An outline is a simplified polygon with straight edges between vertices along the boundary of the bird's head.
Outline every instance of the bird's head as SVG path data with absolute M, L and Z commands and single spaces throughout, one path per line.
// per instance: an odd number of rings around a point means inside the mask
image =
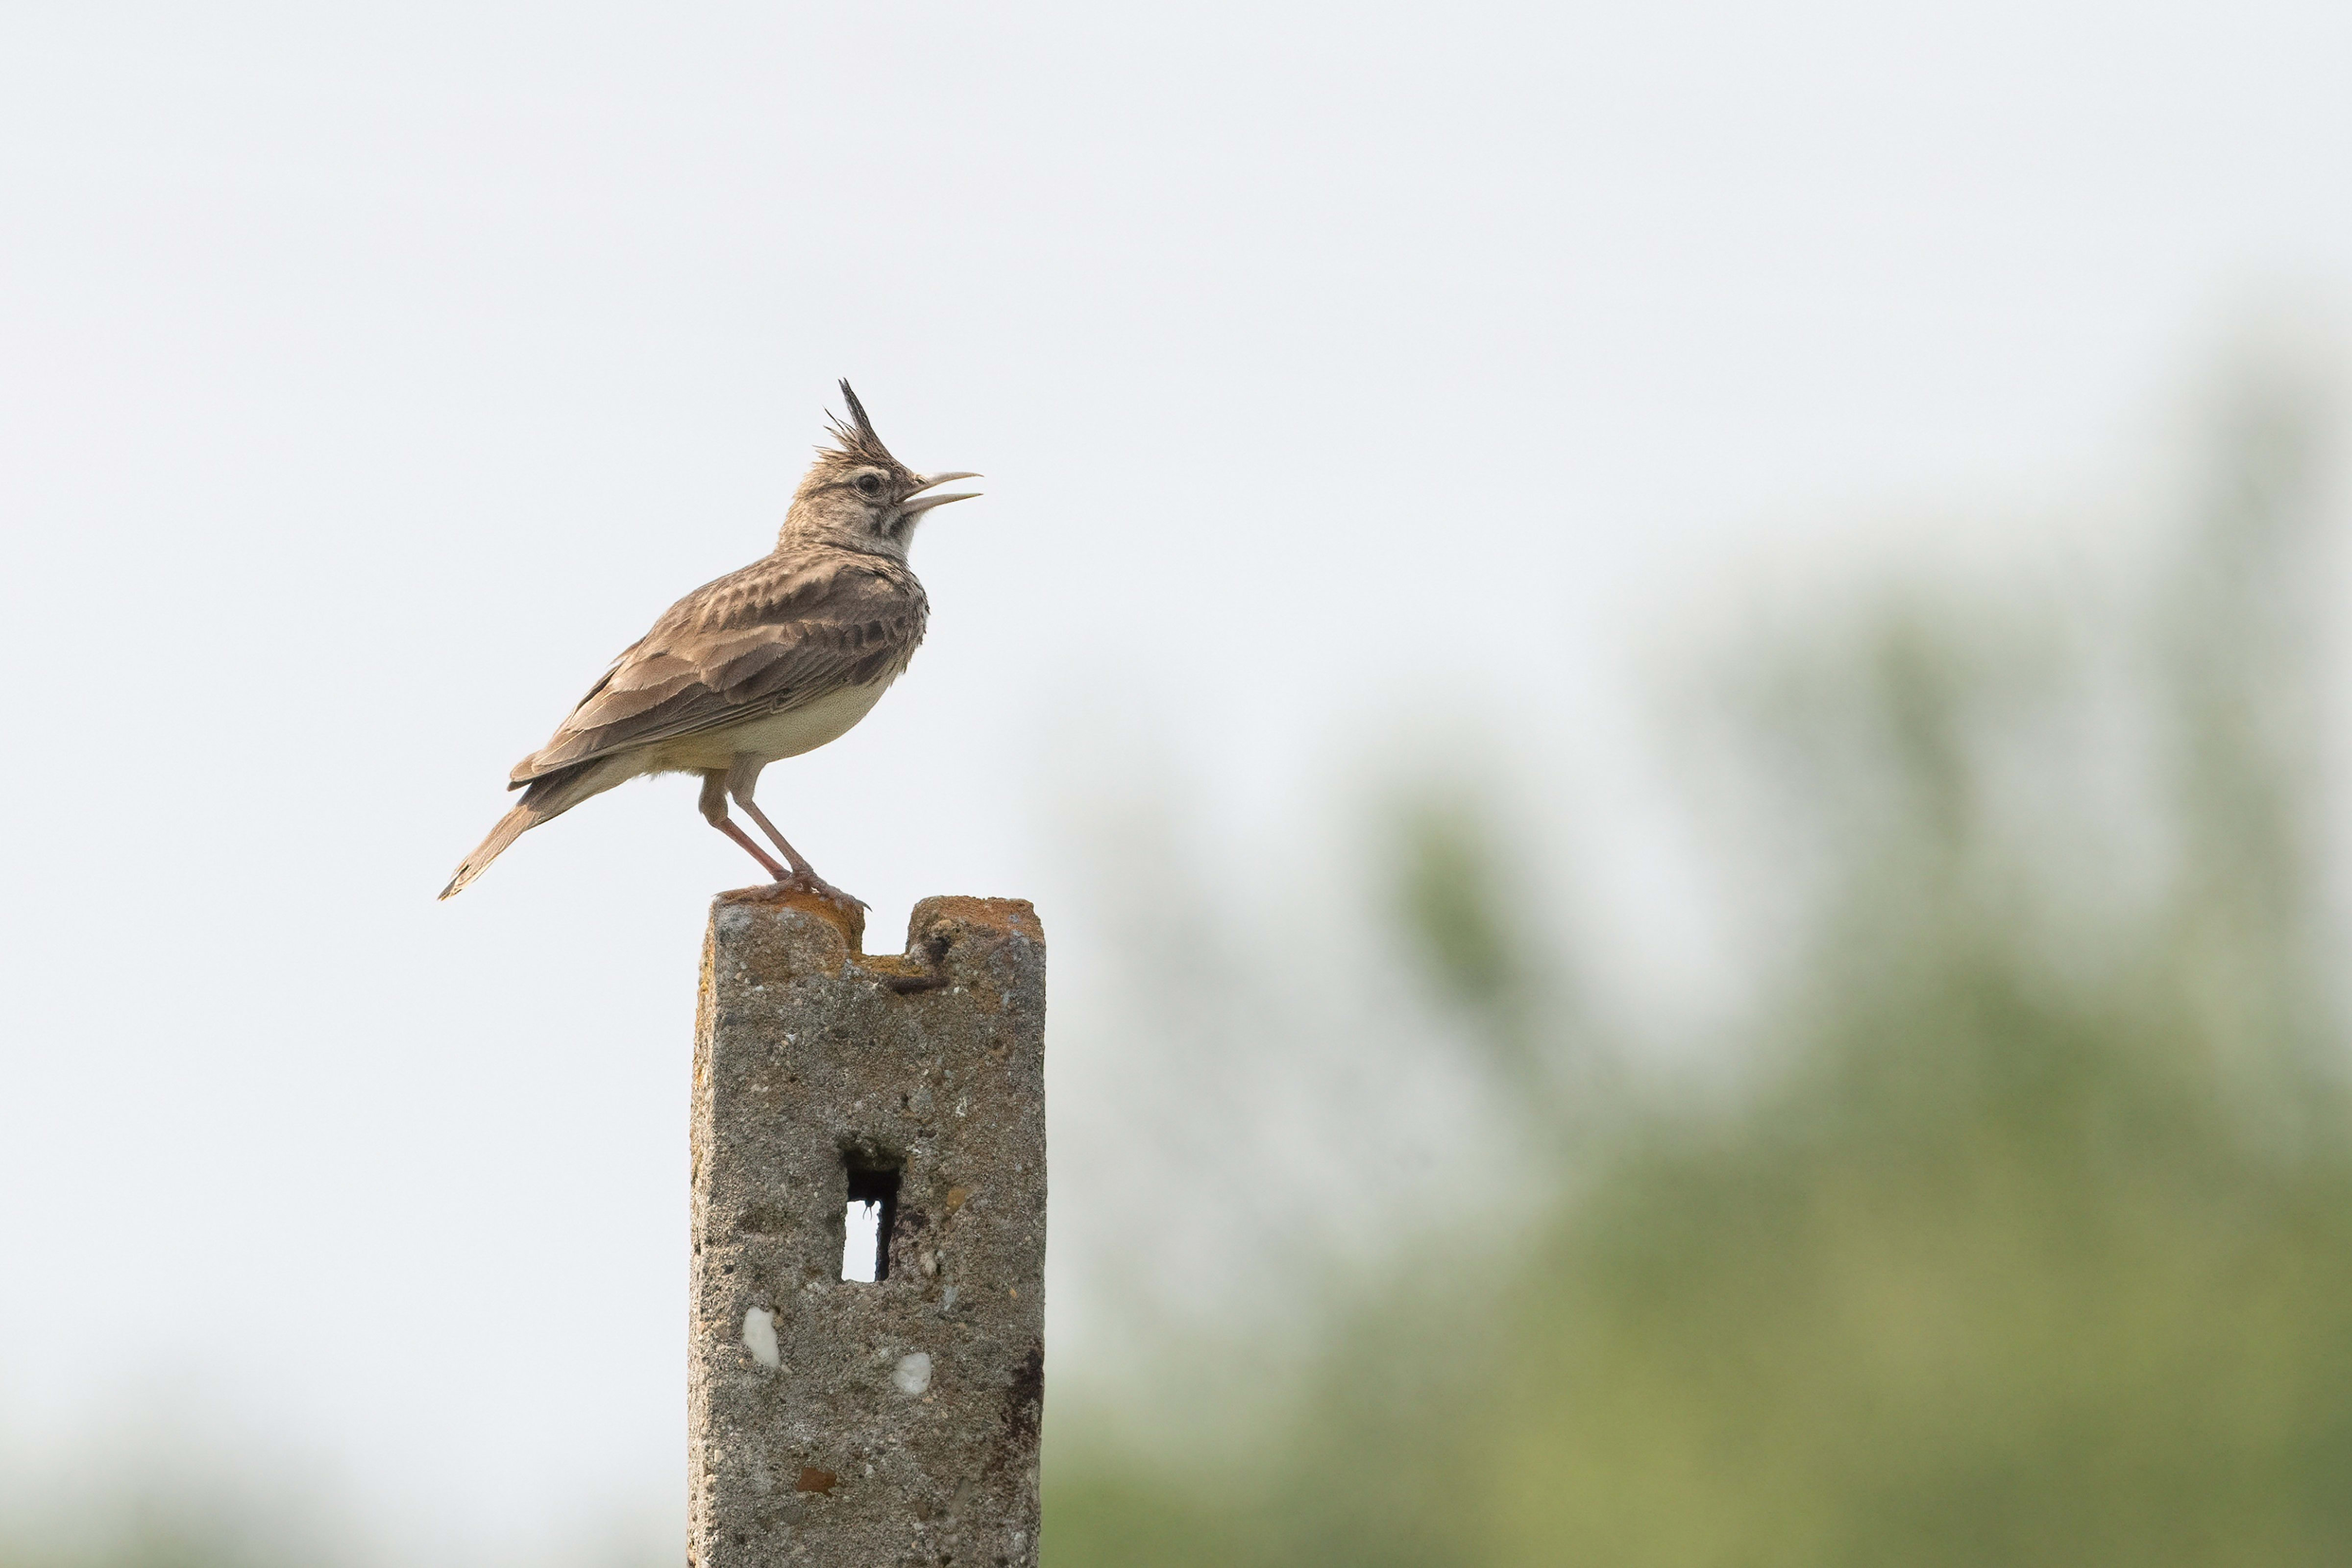
M 856 394 L 845 380 L 839 383 L 852 417 L 849 423 L 828 417 L 833 444 L 819 449 L 818 457 L 796 489 L 779 542 L 820 542 L 903 559 L 919 520 L 934 507 L 971 497 L 974 493 L 923 494 L 950 480 L 980 476 L 971 473 L 917 474 L 898 461 L 882 444 Z

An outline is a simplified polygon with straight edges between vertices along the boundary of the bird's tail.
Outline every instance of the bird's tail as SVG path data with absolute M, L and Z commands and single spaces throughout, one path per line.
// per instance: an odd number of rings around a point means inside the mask
M 613 759 L 598 759 L 533 780 L 525 789 L 520 801 L 499 820 L 478 847 L 460 864 L 438 896 L 445 900 L 461 891 L 526 831 L 552 818 L 586 799 L 625 779 L 632 771 L 625 766 L 612 766 Z
M 542 814 L 527 802 L 517 806 L 503 815 L 480 844 L 463 861 L 438 896 L 445 900 L 461 891 L 523 832 L 544 819 Z

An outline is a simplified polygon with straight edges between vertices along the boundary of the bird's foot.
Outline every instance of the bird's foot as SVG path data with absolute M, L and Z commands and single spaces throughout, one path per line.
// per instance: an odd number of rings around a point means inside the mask
M 736 889 L 719 896 L 726 899 L 798 907 L 825 918 L 841 929 L 853 955 L 862 951 L 867 905 L 859 900 L 812 875 L 790 873 L 765 884 Z
M 838 907 L 846 915 L 855 910 L 860 921 L 870 906 L 864 902 L 830 884 L 811 872 L 796 872 L 779 880 L 775 885 L 780 889 L 816 896 Z

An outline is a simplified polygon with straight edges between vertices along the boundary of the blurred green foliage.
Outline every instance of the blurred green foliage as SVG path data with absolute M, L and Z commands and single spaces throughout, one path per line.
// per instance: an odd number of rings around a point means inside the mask
M 69 1505 L 61 1497 L 48 1500 L 54 1515 L 0 1539 L 0 1568 L 320 1568 L 351 1561 L 350 1554 L 322 1546 L 309 1519 L 293 1511 L 268 1505 L 227 1489 L 209 1497 L 181 1484 L 157 1485 L 152 1477 L 136 1475 L 79 1488 Z
M 1790 965 L 1744 1025 L 1735 1093 L 1627 1098 L 1610 1134 L 1554 1174 L 1514 1172 L 1498 1199 L 1538 1217 L 1433 1277 L 1402 1265 L 1332 1302 L 1310 1367 L 1276 1416 L 1237 1423 L 1222 1452 L 1125 1440 L 1107 1419 L 1059 1433 L 1046 1474 L 1048 1565 L 1559 1564 L 1689 1568 L 2340 1563 L 2352 1561 L 2352 1132 L 2330 974 L 2316 772 L 2322 657 L 2306 590 L 2327 562 L 2296 401 L 2253 390 L 2232 419 L 2215 481 L 2159 593 L 2107 623 L 1882 606 L 1846 638 L 1747 664 L 1735 717 L 1750 795 L 1791 843 Z M 1485 1011 L 1487 1040 L 1537 1053 L 1563 1048 L 1538 1015 L 1496 826 L 1459 800 L 1408 807 L 1396 832 L 1400 918 L 1443 1005 Z
M 1462 798 L 1426 795 L 1402 802 L 1398 809 L 1397 918 L 1425 961 L 1433 984 L 1450 998 L 1488 1014 L 1505 1013 L 1516 1007 L 1524 958 L 1516 946 L 1490 820 Z

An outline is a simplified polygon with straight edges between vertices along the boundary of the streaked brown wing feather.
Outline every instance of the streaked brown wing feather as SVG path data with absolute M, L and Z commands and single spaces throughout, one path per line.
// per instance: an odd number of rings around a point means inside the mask
M 927 606 L 920 586 L 903 567 L 874 558 L 831 552 L 820 559 L 772 557 L 704 586 L 674 605 L 645 637 L 620 655 L 541 749 L 515 767 L 509 787 L 617 752 L 790 709 L 842 686 L 866 684 L 902 665 L 922 636 Z

